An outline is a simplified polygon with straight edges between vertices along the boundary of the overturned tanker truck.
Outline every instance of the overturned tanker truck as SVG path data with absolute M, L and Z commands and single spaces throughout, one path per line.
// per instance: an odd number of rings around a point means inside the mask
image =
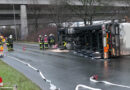
M 120 31 L 119 24 L 117 23 L 107 23 L 109 24 L 95 25 L 82 27 L 78 27 L 68 28 L 60 29 L 58 30 L 59 38 L 59 44 L 61 47 L 62 48 L 67 49 L 71 49 L 75 51 L 75 53 L 79 53 L 82 56 L 88 57 L 101 58 L 107 59 L 109 58 L 116 57 L 120 56 Z

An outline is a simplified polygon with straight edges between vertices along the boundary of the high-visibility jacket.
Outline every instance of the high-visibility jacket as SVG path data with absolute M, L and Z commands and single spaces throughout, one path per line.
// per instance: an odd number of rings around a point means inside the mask
M 39 44 L 43 44 L 44 41 L 43 40 L 40 36 L 38 39 Z
M 63 43 L 64 48 L 65 46 L 66 48 L 67 43 L 65 40 Z
M 5 42 L 5 38 L 2 36 L 0 36 L 0 45 L 3 45 Z
M 48 44 L 55 44 L 55 37 L 53 36 L 49 36 L 48 42 L 50 43 Z

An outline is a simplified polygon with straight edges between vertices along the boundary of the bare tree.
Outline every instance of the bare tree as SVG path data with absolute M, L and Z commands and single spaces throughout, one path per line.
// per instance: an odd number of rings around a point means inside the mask
M 33 0 L 33 5 L 28 5 L 28 10 L 30 14 L 29 18 L 30 17 L 31 17 L 30 20 L 31 18 L 35 28 L 35 31 L 38 31 L 39 23 L 39 21 L 41 13 L 41 6 L 36 4 L 38 3 L 37 0 Z
M 50 18 L 52 21 L 52 23 L 55 23 L 57 27 L 57 28 L 61 28 L 63 25 L 63 23 L 67 22 L 70 18 L 70 14 L 68 14 L 68 12 L 67 8 L 68 10 L 67 5 L 68 5 L 66 1 L 67 0 L 55 0 L 52 2 L 51 3 L 50 7 L 49 5 Z
M 129 6 L 128 6 L 128 3 L 130 3 L 130 0 L 107 0 L 104 2 L 104 6 L 106 6 L 106 8 L 105 9 L 107 9 L 108 12 L 111 12 L 109 13 L 109 20 L 111 20 L 114 21 L 115 18 L 116 20 L 122 21 L 122 20 L 125 16 L 128 15 L 129 12 Z M 111 3 L 109 3 L 110 1 Z M 109 3 L 109 4 L 108 3 Z M 122 4 L 122 5 L 121 5 Z
M 96 13 L 99 9 L 100 7 L 97 6 L 99 5 L 101 0 L 74 0 L 78 2 L 77 6 L 74 2 L 73 2 L 70 0 L 69 1 L 70 5 L 70 9 L 80 18 L 84 21 L 85 27 L 87 24 L 87 20 L 89 24 L 92 25 L 92 22 L 94 17 Z
M 126 5 L 124 8 L 125 10 L 124 17 L 126 21 L 130 22 L 130 18 L 129 20 L 130 14 L 130 0 L 125 0 L 123 1 L 127 4 Z

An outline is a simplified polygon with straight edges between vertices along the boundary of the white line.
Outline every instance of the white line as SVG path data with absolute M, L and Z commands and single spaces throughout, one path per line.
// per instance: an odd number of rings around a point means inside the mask
M 9 57 L 16 60 L 17 61 L 22 63 L 26 65 L 29 63 L 27 63 L 22 61 L 14 57 L 10 56 L 7 57 Z
M 130 86 L 123 85 L 117 84 L 112 83 L 107 81 L 99 81 L 95 80 L 91 77 L 90 76 L 90 81 L 96 83 L 103 83 L 109 85 L 118 86 L 119 87 L 130 88 Z
M 16 60 L 17 60 L 17 61 L 29 66 L 31 69 L 32 67 L 32 69 L 37 71 L 39 69 L 37 69 L 29 64 L 30 63 L 27 63 L 16 58 L 11 56 L 7 56 Z
M 91 90 L 101 90 L 103 89 L 94 88 L 84 85 L 80 84 L 76 86 L 75 90 L 79 90 L 80 87 Z
M 56 86 L 52 84 L 50 84 L 50 90 L 57 90 Z M 59 89 L 58 88 L 58 90 L 59 90 Z
M 29 64 L 27 64 L 29 67 L 37 71 L 39 70 Z
M 47 80 L 40 70 L 37 69 L 28 63 L 27 63 L 23 61 L 21 61 L 21 60 L 11 56 L 7 56 L 13 59 L 26 65 L 34 70 L 38 72 L 39 70 L 39 73 L 42 79 L 49 83 L 50 87 L 50 90 L 59 90 L 61 89 L 57 89 L 57 88 L 53 83 L 52 85 L 51 80 Z
M 39 72 L 41 77 L 45 80 L 46 80 L 45 76 L 40 72 Z

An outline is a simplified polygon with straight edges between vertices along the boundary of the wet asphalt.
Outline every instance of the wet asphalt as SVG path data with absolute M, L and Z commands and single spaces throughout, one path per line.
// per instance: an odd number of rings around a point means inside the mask
M 109 81 L 109 82 L 123 85 L 130 86 L 130 56 L 125 56 L 108 60 L 94 60 L 77 56 L 76 56 L 71 53 L 57 53 L 51 52 L 46 50 L 46 51 L 39 50 L 39 49 L 38 45 L 34 44 L 27 44 L 19 43 L 15 43 L 14 46 L 14 50 L 13 52 L 9 52 L 5 51 L 5 56 L 3 59 L 3 61 L 15 68 L 19 71 L 23 73 L 24 75 L 30 79 L 35 83 L 40 86 L 42 90 L 49 90 L 49 84 L 44 81 L 37 72 L 23 64 L 13 59 L 16 58 L 25 62 L 30 63 L 30 64 L 38 69 L 40 69 L 43 74 L 47 79 L 51 80 L 52 83 L 62 90 L 75 90 L 75 88 L 78 84 L 82 84 L 95 88 L 99 88 L 103 90 L 130 90 L 130 87 L 129 89 L 127 88 L 109 85 L 108 85 L 101 83 L 94 83 L 90 82 L 89 78 L 93 75 L 97 74 L 99 76 L 99 80 Z M 88 90 L 90 89 L 85 89 L 81 88 L 78 90 Z M 15 57 L 13 58 L 10 57 Z

